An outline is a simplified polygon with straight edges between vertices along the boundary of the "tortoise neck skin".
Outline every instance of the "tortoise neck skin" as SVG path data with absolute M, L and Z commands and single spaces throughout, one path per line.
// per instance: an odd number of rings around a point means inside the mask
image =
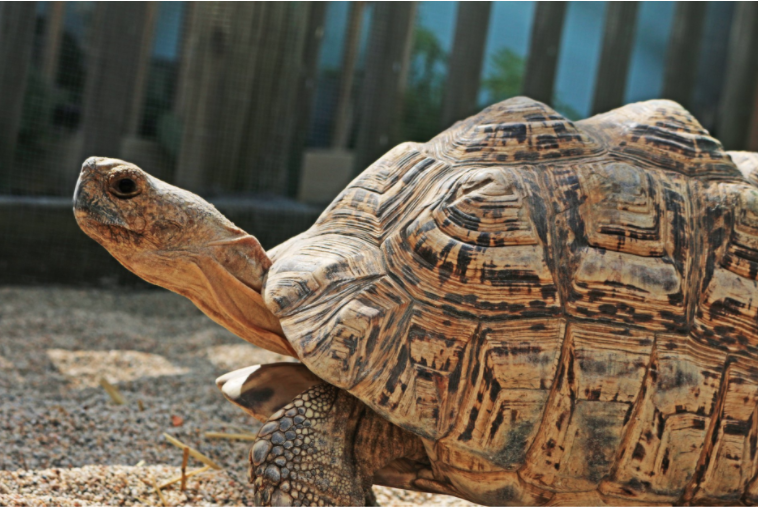
M 125 267 L 147 281 L 187 297 L 213 320 L 247 341 L 271 351 L 297 357 L 285 337 L 278 319 L 266 307 L 260 294 L 263 280 L 272 262 L 256 239 L 235 226 L 211 205 L 193 193 L 175 187 L 149 175 L 135 165 L 116 159 L 90 157 L 83 165 L 74 196 L 74 215 L 83 231 L 103 246 Z

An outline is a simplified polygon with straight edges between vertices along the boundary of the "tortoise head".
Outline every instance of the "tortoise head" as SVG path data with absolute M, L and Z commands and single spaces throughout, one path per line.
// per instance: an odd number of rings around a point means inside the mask
M 283 336 L 278 319 L 267 309 L 260 295 L 263 279 L 272 263 L 257 240 L 237 227 L 209 203 L 192 193 L 171 185 L 151 176 L 135 165 L 118 159 L 92 157 L 84 162 L 74 195 L 74 214 L 81 229 L 105 248 L 124 266 L 145 280 L 188 297 L 211 318 L 242 338 L 273 351 L 293 355 L 292 348 Z

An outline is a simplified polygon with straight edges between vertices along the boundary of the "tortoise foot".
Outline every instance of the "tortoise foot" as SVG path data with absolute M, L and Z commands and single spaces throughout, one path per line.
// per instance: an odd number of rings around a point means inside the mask
M 250 454 L 252 479 L 254 484 L 256 504 L 262 506 L 285 505 L 363 505 L 367 502 L 375 504 L 369 480 L 361 476 L 352 457 L 352 443 L 363 406 L 356 399 L 325 383 L 320 383 L 297 396 L 293 401 L 271 416 L 261 429 Z

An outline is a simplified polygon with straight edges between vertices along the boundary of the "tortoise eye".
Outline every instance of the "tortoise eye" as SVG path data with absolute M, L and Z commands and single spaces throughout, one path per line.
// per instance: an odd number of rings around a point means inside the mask
M 129 199 L 139 194 L 140 190 L 134 180 L 128 177 L 123 177 L 113 182 L 111 190 L 113 194 L 120 199 Z

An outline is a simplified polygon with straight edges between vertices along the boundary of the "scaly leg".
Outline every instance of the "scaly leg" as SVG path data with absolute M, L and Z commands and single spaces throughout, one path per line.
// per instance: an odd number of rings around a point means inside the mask
M 296 397 L 291 403 L 272 415 L 260 431 L 251 452 L 251 473 L 254 483 L 256 504 L 261 506 L 280 505 L 376 505 L 371 488 L 374 472 L 397 458 L 423 459 L 425 455 L 422 444 L 418 438 L 383 419 L 350 394 L 325 383 L 312 387 Z

